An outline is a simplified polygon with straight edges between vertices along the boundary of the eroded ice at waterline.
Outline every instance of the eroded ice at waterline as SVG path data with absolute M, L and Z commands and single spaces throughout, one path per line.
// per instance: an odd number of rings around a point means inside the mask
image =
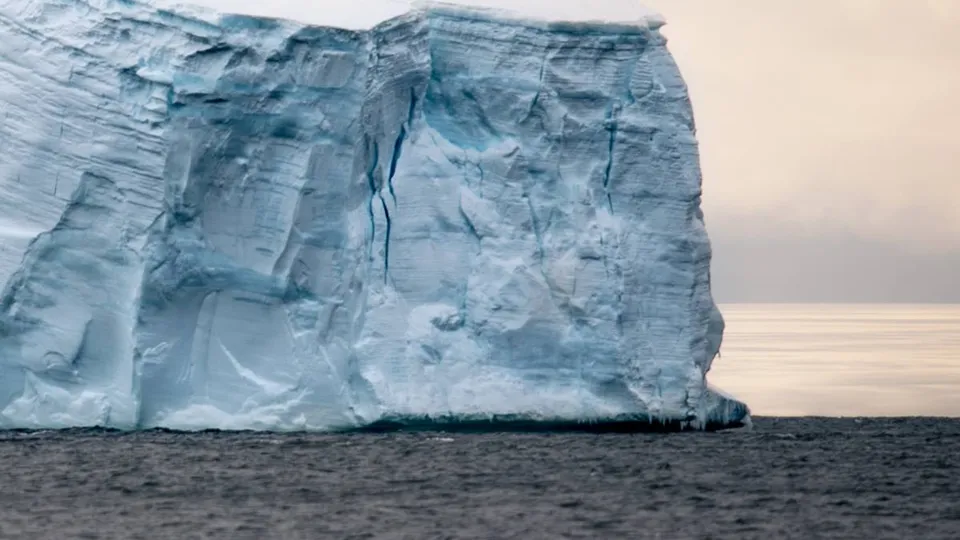
M 126 0 L 1 0 L 0 10 L 0 276 L 0 427 L 78 426 L 287 429 L 339 429 L 404 418 L 584 422 L 630 419 L 696 427 L 738 425 L 747 415 L 746 406 L 709 388 L 704 377 L 721 343 L 723 322 L 710 293 L 710 248 L 700 208 L 701 180 L 692 112 L 685 86 L 652 14 L 627 23 L 548 22 L 469 8 L 427 4 L 362 31 L 202 11 L 179 12 Z

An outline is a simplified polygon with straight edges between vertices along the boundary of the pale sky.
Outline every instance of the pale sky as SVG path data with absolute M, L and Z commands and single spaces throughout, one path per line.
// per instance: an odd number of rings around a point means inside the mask
M 646 0 L 642 3 L 662 13 L 669 22 L 663 31 L 689 85 L 696 113 L 703 168 L 707 227 L 715 245 L 714 288 L 718 301 L 847 301 L 960 302 L 960 58 L 960 0 Z M 224 10 L 292 17 L 313 21 L 358 21 L 405 8 L 402 0 L 311 1 L 307 0 L 201 0 L 204 4 Z M 628 0 L 476 0 L 489 5 L 521 6 L 525 11 L 564 16 L 633 19 L 643 13 L 639 3 Z
M 960 301 L 960 39 L 960 0 L 647 0 L 670 21 L 664 31 L 688 83 L 694 103 L 702 156 L 707 226 L 715 246 L 714 289 L 720 301 Z

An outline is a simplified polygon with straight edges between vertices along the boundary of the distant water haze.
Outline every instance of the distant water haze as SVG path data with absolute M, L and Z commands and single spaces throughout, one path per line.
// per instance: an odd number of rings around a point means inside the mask
M 755 415 L 774 416 L 960 416 L 960 305 L 923 305 L 833 304 L 815 305 L 738 304 L 720 306 L 728 324 L 721 353 L 708 377 L 710 382 L 747 403 Z

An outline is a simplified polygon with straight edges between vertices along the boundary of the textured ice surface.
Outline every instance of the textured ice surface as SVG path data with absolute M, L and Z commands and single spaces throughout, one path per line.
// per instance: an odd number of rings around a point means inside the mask
M 187 10 L 202 17 L 216 17 L 216 9 L 259 16 L 287 18 L 319 25 L 356 29 L 368 29 L 388 19 L 400 16 L 413 9 L 428 9 L 440 3 L 424 0 L 325 0 L 321 3 L 307 3 L 300 0 L 273 0 L 266 2 L 259 0 L 194 0 L 194 3 L 215 9 L 207 12 L 195 5 L 185 5 L 179 0 L 154 0 L 153 4 L 181 10 Z M 597 21 L 636 25 L 663 25 L 663 17 L 634 0 L 584 0 L 558 2 L 554 0 L 444 0 L 448 7 L 470 7 L 473 11 L 482 10 L 493 13 L 499 19 L 523 20 L 533 24 L 541 24 L 545 21 Z
M 628 25 L 542 22 L 446 6 L 423 7 L 362 32 L 237 15 L 187 15 L 126 0 L 0 0 L 0 285 L 0 427 L 106 426 L 196 428 L 337 429 L 397 418 L 522 418 L 549 421 L 594 421 L 636 417 L 696 426 L 737 424 L 747 415 L 745 406 L 708 388 L 705 375 L 720 346 L 724 323 L 709 294 L 710 249 L 700 209 L 701 181 L 691 104 L 654 16 Z

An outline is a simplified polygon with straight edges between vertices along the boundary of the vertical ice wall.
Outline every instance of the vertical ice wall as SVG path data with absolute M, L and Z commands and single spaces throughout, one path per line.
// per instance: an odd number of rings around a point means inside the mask
M 345 31 L 310 28 L 289 29 L 274 21 L 231 15 L 220 22 L 228 32 L 218 45 L 187 56 L 175 80 L 168 129 L 170 147 L 164 172 L 169 210 L 151 237 L 138 334 L 142 366 L 142 422 L 203 426 L 211 421 L 260 426 L 301 422 L 303 427 L 348 425 L 361 421 L 354 402 L 373 403 L 356 378 L 352 345 L 362 320 L 368 262 L 368 189 L 357 145 L 363 133 L 360 117 L 366 83 L 369 43 L 363 35 Z
M 129 427 L 138 424 L 137 376 L 134 363 L 137 299 L 143 271 L 142 253 L 149 226 L 163 213 L 164 163 L 168 147 L 166 136 L 170 60 L 197 48 L 205 38 L 202 27 L 169 30 L 182 21 L 171 13 L 148 13 L 141 7 L 120 5 L 109 11 L 81 2 L 23 2 L 6 0 L 0 4 L 0 144 L 4 149 L 0 154 L 0 283 L 5 284 L 0 302 L 0 424 L 7 426 L 61 426 L 99 424 Z
M 0 424 L 11 426 L 86 425 L 316 429 L 361 425 L 385 417 L 418 416 L 472 418 L 506 415 L 552 420 L 640 417 L 701 425 L 739 423 L 746 407 L 708 389 L 704 377 L 719 347 L 723 324 L 709 293 L 710 250 L 700 210 L 700 176 L 691 108 L 683 82 L 654 23 L 625 26 L 537 22 L 448 7 L 430 7 L 383 23 L 370 31 L 348 31 L 242 16 L 194 18 L 127 2 L 8 2 L 0 5 L 0 25 L 13 38 L 0 46 L 1 110 L 11 120 L 0 126 L 0 141 L 14 150 L 0 158 L 1 275 L 7 283 L 0 303 Z

